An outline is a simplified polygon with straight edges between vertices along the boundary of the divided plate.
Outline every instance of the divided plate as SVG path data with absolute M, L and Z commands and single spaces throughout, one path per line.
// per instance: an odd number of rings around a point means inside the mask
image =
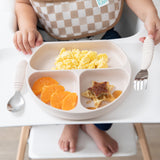
M 131 73 L 131 68 L 128 60 L 125 54 L 121 48 L 110 41 L 106 40 L 102 40 L 98 41 L 79 41 L 57 42 L 52 42 L 44 43 L 32 56 L 29 62 L 29 66 L 27 70 L 27 82 L 29 91 L 34 99 L 36 100 L 40 107 L 50 114 L 61 118 L 73 120 L 78 120 L 89 119 L 94 118 L 106 113 L 112 109 L 118 106 L 124 99 L 127 94 L 127 91 L 130 83 Z M 49 105 L 44 103 L 32 92 L 31 88 L 34 82 L 38 79 L 45 76 L 51 77 L 59 82 L 59 84 L 64 86 L 66 91 L 76 92 L 78 96 L 78 101 L 76 106 L 73 110 L 67 111 L 57 109 Z M 69 70 L 50 70 L 54 65 L 55 60 L 59 53 L 62 48 L 71 49 L 76 48 L 82 50 L 88 50 L 97 51 L 97 53 L 106 53 L 109 59 L 108 64 L 109 68 L 99 69 L 91 69 Z M 102 82 L 107 81 L 112 85 L 114 85 L 116 90 L 122 90 L 122 94 L 114 101 L 94 110 L 88 109 L 86 107 L 94 107 L 93 103 L 86 104 L 89 99 L 81 96 L 81 93 L 88 89 L 88 88 L 92 86 L 92 81 Z

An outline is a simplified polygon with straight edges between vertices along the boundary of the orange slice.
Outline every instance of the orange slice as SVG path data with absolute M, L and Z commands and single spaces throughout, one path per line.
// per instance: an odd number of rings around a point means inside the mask
M 115 97 L 113 98 L 117 98 L 121 95 L 122 91 L 121 90 L 117 90 L 115 91 L 114 91 L 112 95 Z
M 66 91 L 57 91 L 51 95 L 50 102 L 51 106 L 56 107 L 54 108 L 61 109 L 62 107 L 62 101 L 67 95 L 71 93 L 72 92 Z
M 64 91 L 65 89 L 63 86 L 55 84 L 51 85 L 47 85 L 43 86 L 41 93 L 41 97 L 40 95 L 41 100 L 45 103 L 49 103 L 50 102 L 50 98 L 52 94 L 56 92 L 57 90 L 60 91 Z
M 75 105 L 76 107 L 78 97 L 76 93 L 71 93 L 69 94 L 63 99 L 62 104 L 62 110 L 73 110 L 71 109 L 75 108 Z
M 41 93 L 43 85 L 44 86 L 45 85 L 58 84 L 58 82 L 54 79 L 50 77 L 42 77 L 40 78 L 34 82 L 33 86 L 32 87 L 32 91 L 36 94 L 34 95 L 39 95 Z

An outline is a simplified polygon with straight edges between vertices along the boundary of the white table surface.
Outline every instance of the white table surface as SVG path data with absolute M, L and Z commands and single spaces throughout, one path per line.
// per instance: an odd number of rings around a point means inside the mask
M 137 37 L 129 38 L 121 40 L 112 40 L 117 44 L 124 50 L 130 62 L 132 69 L 132 75 L 131 86 L 129 90 L 128 94 L 123 102 L 113 110 L 104 115 L 94 119 L 79 121 L 73 121 L 61 119 L 50 115 L 42 110 L 34 101 L 27 90 L 26 85 L 23 90 L 23 94 L 25 101 L 25 107 L 23 111 L 15 113 L 9 112 L 6 107 L 7 102 L 14 92 L 13 84 L 14 76 L 17 64 L 21 59 L 25 59 L 29 60 L 30 56 L 26 56 L 19 52 L 14 48 L 0 49 L 0 71 L 1 75 L 0 82 L 0 127 L 19 126 L 35 125 L 58 124 L 71 124 L 94 123 L 126 123 L 130 122 L 132 123 L 136 122 L 147 123 L 160 123 L 160 100 L 159 96 L 160 86 L 160 45 L 156 46 L 152 64 L 149 70 L 149 74 L 148 87 L 146 91 L 138 92 L 134 91 L 133 86 L 133 80 L 140 67 L 141 57 L 142 44 L 139 42 Z

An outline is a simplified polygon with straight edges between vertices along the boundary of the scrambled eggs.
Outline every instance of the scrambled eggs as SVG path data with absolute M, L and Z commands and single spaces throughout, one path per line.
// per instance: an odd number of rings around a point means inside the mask
M 108 63 L 107 65 L 108 60 L 108 56 L 105 53 L 97 54 L 97 52 L 88 50 L 84 50 L 80 51 L 79 49 L 66 50 L 65 48 L 62 48 L 60 52 L 60 53 L 56 59 L 56 60 L 55 64 L 56 68 L 53 67 L 52 69 L 60 70 L 71 69 L 86 69 L 103 68 L 108 68 Z

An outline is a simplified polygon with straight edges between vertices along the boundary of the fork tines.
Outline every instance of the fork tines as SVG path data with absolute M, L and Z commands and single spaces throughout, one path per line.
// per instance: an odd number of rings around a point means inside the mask
M 134 88 L 136 91 L 140 91 L 147 88 L 147 83 L 148 75 L 148 71 L 146 70 L 140 70 L 142 71 L 138 72 L 135 78 L 134 83 Z

